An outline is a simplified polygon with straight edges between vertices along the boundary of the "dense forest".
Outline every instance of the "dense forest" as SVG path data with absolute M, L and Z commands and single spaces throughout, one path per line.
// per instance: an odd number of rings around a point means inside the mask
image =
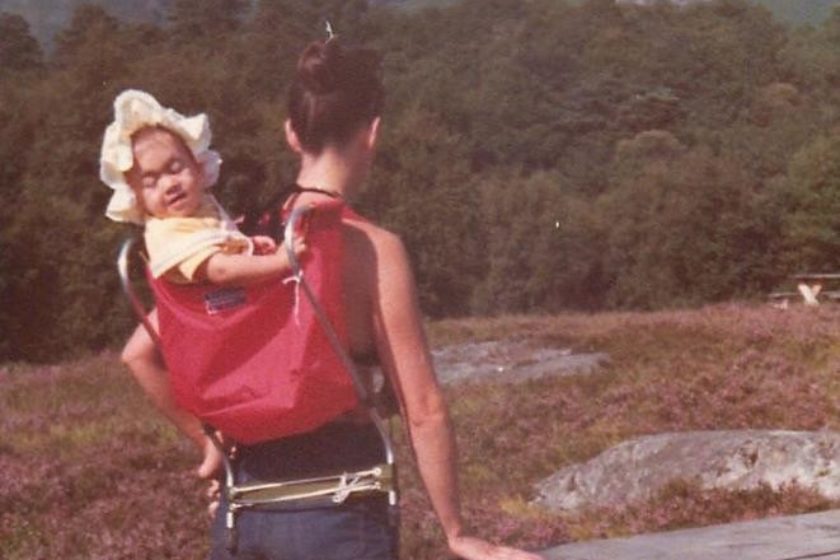
M 768 10 L 743 0 L 722 0 L 680 8 L 664 2 L 651 6 L 618 6 L 611 0 L 464 0 L 426 9 L 404 10 L 365 0 L 170 0 L 162 23 L 124 21 L 96 5 L 79 5 L 46 54 L 20 15 L 0 14 L 0 323 L 0 360 L 52 360 L 108 346 L 124 337 L 134 320 L 120 294 L 113 263 L 120 240 L 133 230 L 110 223 L 102 214 L 110 191 L 97 180 L 99 144 L 117 93 L 127 87 L 143 88 L 184 113 L 208 112 L 225 162 L 217 194 L 235 213 L 257 208 L 294 175 L 294 162 L 282 142 L 285 93 L 297 54 L 307 42 L 322 35 L 324 17 L 346 38 L 381 50 L 388 96 L 383 137 L 376 168 L 359 210 L 402 235 L 414 259 L 424 311 L 430 316 L 685 306 L 764 294 L 799 269 L 837 271 L 840 256 L 840 9 L 819 26 L 794 29 L 779 24 Z
M 167 14 L 174 0 L 0 0 L 0 11 L 22 15 L 29 23 L 33 34 L 47 50 L 51 50 L 54 35 L 68 22 L 76 8 L 85 3 L 104 7 L 113 15 L 128 22 L 162 24 L 167 21 Z M 766 7 L 781 21 L 792 25 L 819 24 L 829 16 L 833 7 L 840 4 L 840 0 L 749 0 L 754 4 Z M 368 0 L 370 5 L 385 5 L 405 10 L 412 11 L 434 6 L 439 7 L 448 6 L 461 0 Z M 652 3 L 659 0 L 619 0 L 619 2 Z M 678 3 L 705 2 L 710 0 L 670 0 Z M 253 9 L 258 0 L 247 0 Z M 572 3 L 579 3 L 584 0 L 568 0 Z

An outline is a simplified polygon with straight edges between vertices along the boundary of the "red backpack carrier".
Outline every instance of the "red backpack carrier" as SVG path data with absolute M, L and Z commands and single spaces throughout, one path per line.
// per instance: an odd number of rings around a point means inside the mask
M 358 401 L 353 382 L 316 317 L 309 301 L 298 293 L 295 283 L 278 279 L 247 287 L 223 287 L 215 285 L 179 285 L 160 279 L 151 281 L 157 304 L 162 348 L 176 402 L 207 424 L 242 443 L 250 444 L 309 431 L 354 408 Z M 305 234 L 308 247 L 301 264 L 307 283 L 319 300 L 343 347 L 347 348 L 342 296 L 342 218 L 351 211 L 339 202 L 328 202 L 309 214 Z

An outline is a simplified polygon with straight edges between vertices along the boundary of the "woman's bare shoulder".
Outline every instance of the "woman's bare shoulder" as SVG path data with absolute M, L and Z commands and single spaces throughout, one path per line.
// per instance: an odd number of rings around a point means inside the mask
M 348 324 L 354 325 L 358 332 L 367 332 L 355 346 L 368 350 L 374 344 L 375 332 L 380 331 L 382 314 L 386 309 L 409 308 L 412 302 L 413 284 L 412 273 L 404 246 L 398 235 L 374 224 L 358 221 L 347 221 L 344 225 L 344 239 L 345 245 L 343 263 L 345 298 L 347 302 Z
M 384 265 L 383 259 L 402 261 L 406 259 L 405 247 L 400 237 L 396 234 L 376 224 L 366 221 L 357 221 L 353 220 L 345 222 L 345 241 L 349 250 L 357 256 L 364 256 L 375 259 Z

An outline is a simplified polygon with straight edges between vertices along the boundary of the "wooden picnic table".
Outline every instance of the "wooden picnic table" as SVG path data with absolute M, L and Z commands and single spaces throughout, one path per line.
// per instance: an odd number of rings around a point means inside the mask
M 840 283 L 840 273 L 834 272 L 804 272 L 799 274 L 794 274 L 791 278 L 797 282 L 796 287 L 797 292 L 777 292 L 770 294 L 771 299 L 780 299 L 786 302 L 791 297 L 795 297 L 797 293 L 802 297 L 806 305 L 820 305 L 820 297 L 824 300 L 840 300 L 840 290 L 825 290 L 826 285 L 835 282 Z

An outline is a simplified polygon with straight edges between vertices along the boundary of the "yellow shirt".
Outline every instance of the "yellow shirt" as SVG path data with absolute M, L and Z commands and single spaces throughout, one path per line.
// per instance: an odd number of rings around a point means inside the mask
M 251 241 L 241 233 L 214 199 L 208 196 L 194 216 L 185 217 L 163 218 L 147 217 L 145 224 L 144 239 L 150 262 L 150 268 L 154 278 L 165 276 L 167 280 L 179 283 L 195 283 L 195 272 L 211 256 L 219 252 L 234 254 L 251 252 L 253 248 Z

